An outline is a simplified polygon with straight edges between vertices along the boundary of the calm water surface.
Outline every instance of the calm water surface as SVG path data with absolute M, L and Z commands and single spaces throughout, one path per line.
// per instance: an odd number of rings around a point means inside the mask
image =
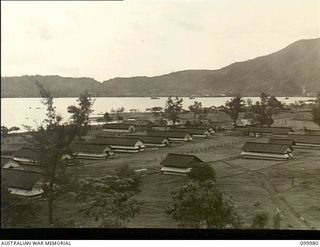
M 17 126 L 21 128 L 24 125 L 35 127 L 40 124 L 45 117 L 45 108 L 41 103 L 39 98 L 1 98 L 1 125 L 8 127 Z M 117 109 L 124 106 L 126 112 L 130 111 L 130 109 L 136 109 L 142 112 L 146 110 L 146 108 L 151 108 L 157 106 L 164 107 L 167 97 L 161 97 L 158 99 L 152 99 L 149 97 L 100 97 L 95 99 L 93 110 L 95 115 L 102 114 L 106 112 L 110 113 L 112 109 Z M 194 99 L 190 99 L 187 97 L 183 97 L 183 108 L 186 109 L 196 101 L 201 102 L 204 107 L 215 106 L 221 106 L 232 97 L 197 97 Z M 67 111 L 67 107 L 70 105 L 77 105 L 76 98 L 54 98 L 54 104 L 58 113 L 62 116 L 64 121 L 68 121 L 70 119 L 70 115 Z M 297 101 L 303 100 L 314 99 L 309 97 L 291 97 L 287 98 L 283 97 L 278 97 L 279 100 L 287 104 L 293 103 Z M 256 97 L 248 97 L 244 99 L 250 98 L 254 102 L 260 98 Z

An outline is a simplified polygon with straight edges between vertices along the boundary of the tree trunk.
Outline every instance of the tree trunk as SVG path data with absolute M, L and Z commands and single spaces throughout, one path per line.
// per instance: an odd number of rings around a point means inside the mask
M 48 202 L 48 224 L 51 226 L 53 223 L 53 199 L 51 195 L 49 195 Z
M 49 174 L 49 182 L 48 201 L 48 224 L 51 226 L 53 223 L 53 210 L 54 192 L 54 186 L 56 169 L 58 158 L 58 153 L 56 150 L 53 156 L 51 171 Z

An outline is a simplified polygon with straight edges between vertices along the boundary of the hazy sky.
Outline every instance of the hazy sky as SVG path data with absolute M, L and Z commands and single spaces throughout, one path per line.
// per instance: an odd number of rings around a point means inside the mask
M 100 81 L 115 77 L 143 75 L 152 76 L 188 69 L 217 69 L 237 61 L 241 61 L 268 54 L 283 48 L 296 40 L 320 37 L 320 0 L 172 0 L 142 1 L 126 0 L 128 1 L 109 2 L 105 1 L 95 2 L 86 1 L 80 2 L 53 2 L 49 1 L 39 2 L 1 2 L 2 7 L 1 26 L 2 76 L 27 75 L 39 74 L 44 75 L 56 75 L 78 77 L 92 77 Z

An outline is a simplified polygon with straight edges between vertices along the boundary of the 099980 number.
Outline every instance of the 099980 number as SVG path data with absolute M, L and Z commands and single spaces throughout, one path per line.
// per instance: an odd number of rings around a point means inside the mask
M 308 245 L 317 246 L 318 245 L 318 241 L 300 241 L 300 245 Z

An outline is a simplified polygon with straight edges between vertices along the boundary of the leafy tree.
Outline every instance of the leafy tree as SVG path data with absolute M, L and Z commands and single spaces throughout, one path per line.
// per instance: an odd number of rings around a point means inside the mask
M 317 96 L 315 103 L 312 107 L 312 111 L 311 111 L 314 123 L 315 122 L 320 128 L 320 91 L 319 93 L 318 91 Z
M 277 111 L 279 109 L 283 108 L 283 106 L 281 102 L 276 99 L 276 97 L 267 95 L 266 93 L 262 93 L 260 96 L 260 103 L 258 100 L 253 106 L 252 104 L 250 108 L 253 113 L 254 113 L 256 121 L 260 123 L 262 125 L 266 125 L 271 126 L 274 122 L 273 118 L 272 117 Z
M 35 203 L 35 201 L 29 198 L 25 198 L 20 196 L 12 195 L 9 191 L 7 186 L 2 181 L 1 188 L 1 227 L 9 227 L 20 226 L 29 220 L 36 216 L 36 212 L 37 212 L 40 206 Z
M 183 99 L 176 96 L 177 97 L 169 97 L 166 103 L 166 106 L 164 110 L 164 113 L 167 118 L 173 121 L 173 125 L 174 124 L 177 122 L 178 118 L 178 114 L 181 113 L 182 109 L 182 105 Z
M 254 119 L 255 118 L 255 114 L 251 111 L 247 111 L 246 113 L 245 111 L 244 118 L 249 119 Z M 251 104 L 250 109 L 252 109 L 252 105 Z
M 195 101 L 194 104 L 189 106 L 189 110 L 194 113 L 194 120 L 196 123 L 197 119 L 197 115 L 200 115 L 203 111 L 202 103 L 200 102 Z
M 138 189 L 137 188 L 138 184 L 136 180 L 132 178 L 122 178 L 115 176 L 105 176 L 107 177 L 95 178 L 88 178 L 80 181 L 78 199 L 85 202 L 85 206 L 81 209 L 81 213 L 88 217 L 94 217 L 96 221 L 100 221 L 100 227 L 115 228 L 124 227 L 124 224 L 136 216 L 139 212 L 142 203 L 132 197 L 137 193 Z
M 190 178 L 201 182 L 209 180 L 215 181 L 216 179 L 216 174 L 214 170 L 209 164 L 205 163 L 203 164 L 193 168 L 192 169 L 190 173 L 188 173 L 188 175 Z
M 103 116 L 103 120 L 107 122 L 112 121 L 112 119 L 109 113 L 107 111 Z
M 173 201 L 166 209 L 166 211 L 171 217 L 177 221 L 180 227 L 203 228 L 235 228 L 240 227 L 240 220 L 234 209 L 233 203 L 223 197 L 223 195 L 217 188 L 212 180 L 197 184 L 193 183 L 179 187 L 171 191 L 170 191 Z
M 4 136 L 8 135 L 9 131 L 9 129 L 7 127 L 3 126 L 1 126 L 1 135 Z
M 20 130 L 20 128 L 15 126 L 8 129 L 7 127 L 3 126 L 1 126 L 1 135 L 5 136 L 6 135 L 7 135 L 11 132 L 16 132 L 16 131 Z
M 280 109 L 284 108 L 283 107 L 283 104 L 274 96 L 270 96 L 268 99 L 267 103 L 269 107 L 270 105 L 270 107 L 275 110 Z
M 257 213 L 253 219 L 252 226 L 252 228 L 257 229 L 264 229 L 267 225 L 269 220 L 269 216 L 268 213 L 264 212 L 260 212 L 262 213 Z
M 159 125 L 161 127 L 166 127 L 167 125 L 167 121 L 162 118 L 161 120 L 160 118 Z
M 210 108 L 206 107 L 204 107 L 201 112 L 199 116 L 199 120 L 203 120 L 207 119 L 207 116 L 210 110 Z
M 245 102 L 245 103 L 248 107 L 252 106 L 253 102 L 252 99 L 248 98 Z
M 274 215 L 273 219 L 274 229 L 279 229 L 280 227 L 281 221 L 283 220 L 280 214 L 278 213 Z
M 73 221 L 75 220 L 66 220 L 62 219 L 58 219 L 54 221 L 53 226 L 55 228 L 75 228 L 80 227 Z
M 116 115 L 118 121 L 123 120 L 123 117 L 119 114 L 122 113 L 126 110 L 124 109 L 126 108 L 123 107 L 119 108 L 116 110 L 113 111 L 117 114 Z
M 153 114 L 155 117 L 159 117 L 163 115 L 163 108 L 161 107 L 154 107 L 152 108 L 151 109 L 151 110 Z
M 244 110 L 245 102 L 242 98 L 243 97 L 238 96 L 233 98 L 230 101 L 226 102 L 225 106 L 221 109 L 230 116 L 234 123 L 234 126 L 236 126 L 236 122 L 239 116 L 239 113 L 243 111 Z
M 80 127 L 84 127 L 83 130 L 85 132 L 87 124 L 88 124 L 90 114 L 93 112 L 92 107 L 94 103 L 94 100 L 92 100 L 90 95 L 86 90 L 85 93 L 80 95 L 78 99 L 77 100 L 79 106 L 73 106 L 75 105 L 68 106 L 68 113 L 72 114 L 71 119 L 72 117 L 73 123 L 74 123 L 78 125 Z
M 269 95 L 263 92 L 260 94 L 260 100 L 262 105 L 267 105 L 268 103 L 268 101 Z
M 268 105 L 268 107 L 267 105 L 264 109 L 264 115 L 263 113 L 264 119 L 263 121 L 264 123 L 265 124 L 270 127 L 274 122 L 273 118 L 272 117 L 273 113 L 273 109 L 272 107 Z
M 41 163 L 44 169 L 44 177 L 47 182 L 43 185 L 44 195 L 47 199 L 48 205 L 48 224 L 50 225 L 54 224 L 53 215 L 54 206 L 53 203 L 59 193 L 65 190 L 67 185 L 70 181 L 70 175 L 65 174 L 65 164 L 61 158 L 64 154 L 66 149 L 79 132 L 77 126 L 78 125 L 65 125 L 61 123 L 62 118 L 56 114 L 52 96 L 50 92 L 43 87 L 40 83 L 36 82 L 42 98 L 41 102 L 46 106 L 46 117 L 43 121 L 42 125 L 38 127 L 37 131 L 31 131 L 32 135 L 39 145 L 42 157 L 41 158 Z
M 186 129 L 187 128 L 192 126 L 192 125 L 188 119 L 185 124 Z
M 116 176 L 120 177 L 121 178 L 126 178 L 130 177 L 137 181 L 138 184 L 140 181 L 140 177 L 133 171 L 135 170 L 130 169 L 129 165 L 127 164 L 123 164 L 119 166 L 116 170 Z M 136 188 L 138 185 L 137 183 Z
M 123 113 L 125 110 L 125 108 L 123 107 L 121 107 L 117 109 L 116 112 L 119 113 Z

